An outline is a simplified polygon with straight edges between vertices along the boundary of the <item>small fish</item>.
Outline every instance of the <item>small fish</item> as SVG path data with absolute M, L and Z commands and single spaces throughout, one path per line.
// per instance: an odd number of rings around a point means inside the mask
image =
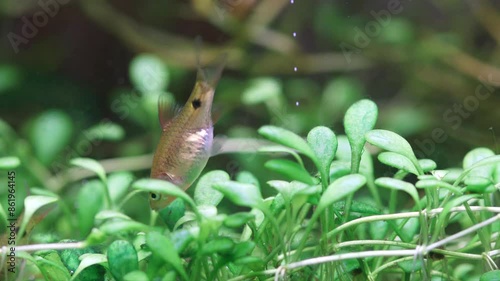
M 225 55 L 210 77 L 208 77 L 208 73 L 200 67 L 198 58 L 198 70 L 196 83 L 189 98 L 180 111 L 170 119 L 166 104 L 160 100 L 158 104 L 160 122 L 163 131 L 153 159 L 151 178 L 166 180 L 185 190 L 191 186 L 201 173 L 212 153 L 213 137 L 212 105 L 215 89 L 225 64 Z M 150 193 L 150 207 L 156 211 L 169 205 L 176 198 L 156 193 Z

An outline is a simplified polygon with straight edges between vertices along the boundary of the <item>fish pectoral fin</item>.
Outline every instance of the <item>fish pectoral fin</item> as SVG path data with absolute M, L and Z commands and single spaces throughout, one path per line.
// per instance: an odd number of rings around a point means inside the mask
M 161 175 L 157 177 L 158 179 L 167 181 L 180 187 L 184 181 L 184 178 L 182 177 L 176 176 L 172 174 L 168 173 L 162 173 Z
M 173 103 L 173 101 L 168 98 L 169 97 L 163 94 L 160 94 L 158 100 L 158 114 L 161 127 L 164 132 L 167 129 L 169 125 L 171 120 L 182 110 L 182 106 Z
M 218 123 L 217 122 L 223 114 L 223 108 L 219 105 L 212 105 L 212 109 L 211 113 L 212 123 L 214 124 Z
M 212 146 L 211 151 L 211 156 L 227 153 L 256 153 L 261 148 L 266 146 L 277 145 L 273 143 L 265 140 L 252 138 L 228 138 L 225 136 L 220 135 L 215 137 L 214 137 Z

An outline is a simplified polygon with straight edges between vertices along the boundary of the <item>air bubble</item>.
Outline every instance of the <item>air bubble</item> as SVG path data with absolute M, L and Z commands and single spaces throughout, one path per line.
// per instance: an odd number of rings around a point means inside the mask
M 294 71 L 297 72 L 298 68 L 296 67 L 294 67 Z
M 296 37 L 296 32 L 293 32 L 293 37 Z
M 299 101 L 296 101 L 295 105 L 298 106 L 300 105 Z

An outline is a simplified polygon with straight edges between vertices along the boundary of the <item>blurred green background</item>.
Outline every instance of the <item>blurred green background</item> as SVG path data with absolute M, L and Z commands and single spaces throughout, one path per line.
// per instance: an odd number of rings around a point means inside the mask
M 31 1 L 3 0 L 0 5 L 0 156 L 19 156 L 23 164 L 18 176 L 19 185 L 44 187 L 61 193 L 66 182 L 57 182 L 54 176 L 67 170 L 67 160 L 77 157 L 106 159 L 149 155 L 154 151 L 160 132 L 156 103 L 159 93 L 168 96 L 173 103 L 183 104 L 191 91 L 196 77 L 195 36 L 202 36 L 201 58 L 204 65 L 224 52 L 228 52 L 228 62 L 214 100 L 224 113 L 215 126 L 215 133 L 233 137 L 258 137 L 255 130 L 265 124 L 277 125 L 304 135 L 312 128 L 319 125 L 330 126 L 338 135 L 343 133 L 342 118 L 348 106 L 362 98 L 373 99 L 380 108 L 378 128 L 392 130 L 407 138 L 420 158 L 433 158 L 440 167 L 461 166 L 460 159 L 472 147 L 485 146 L 499 153 L 500 96 L 497 88 L 500 84 L 500 6 L 488 1 L 423 1 L 243 0 L 181 0 L 157 1 L 47 0 Z M 277 178 L 261 167 L 266 157 L 247 154 L 219 156 L 209 161 L 208 169 L 224 169 L 232 175 L 241 170 L 250 170 L 260 179 Z M 116 164 L 123 170 L 136 170 L 135 177 L 147 177 L 149 172 L 144 158 L 124 158 Z M 77 188 L 66 188 L 63 192 L 77 192 Z M 138 198 L 136 203 L 146 205 L 146 200 Z

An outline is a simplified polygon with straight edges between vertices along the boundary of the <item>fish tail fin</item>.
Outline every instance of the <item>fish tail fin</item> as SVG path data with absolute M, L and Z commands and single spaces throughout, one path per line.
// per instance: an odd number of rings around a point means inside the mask
M 197 81 L 203 81 L 207 83 L 214 88 L 216 87 L 221 76 L 226 63 L 227 57 L 227 53 L 223 53 L 217 57 L 217 59 L 207 67 L 202 67 L 201 61 L 201 57 L 202 41 L 201 36 L 197 36 L 195 40 L 196 53 L 197 75 Z

